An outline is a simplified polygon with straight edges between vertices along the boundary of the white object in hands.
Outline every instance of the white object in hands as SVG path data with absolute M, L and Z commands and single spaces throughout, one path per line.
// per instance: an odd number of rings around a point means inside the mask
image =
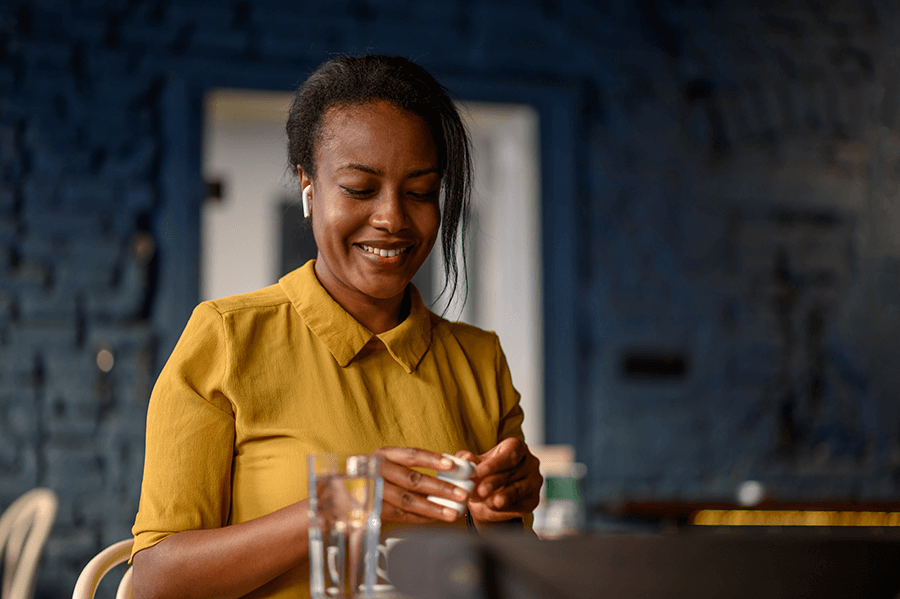
M 442 471 L 437 474 L 436 478 L 450 483 L 465 490 L 470 493 L 474 487 L 474 481 L 470 480 L 474 474 L 476 465 L 473 463 L 458 457 L 444 453 L 442 456 L 454 462 L 456 467 L 449 471 Z M 426 498 L 436 504 L 456 510 L 460 515 L 464 512 L 467 505 L 463 502 L 458 502 L 431 495 Z
M 437 477 L 447 477 L 446 480 L 452 479 L 459 480 L 466 480 L 472 477 L 476 468 L 476 464 L 453 455 L 445 453 L 441 456 L 454 462 L 455 466 L 452 470 L 439 472 Z

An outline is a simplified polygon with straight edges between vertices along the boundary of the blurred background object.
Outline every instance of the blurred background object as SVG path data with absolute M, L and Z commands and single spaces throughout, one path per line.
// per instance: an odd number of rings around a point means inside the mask
M 0 556 L 2 556 L 2 572 L 0 572 L 0 599 L 31 599 L 34 595 L 35 583 L 38 577 L 44 547 L 54 524 L 58 503 L 56 495 L 48 489 L 39 488 L 28 491 L 4 509 L 0 518 Z
M 103 578 L 115 568 L 129 560 L 134 542 L 133 539 L 126 539 L 115 543 L 103 549 L 86 564 L 79 575 L 73 590 L 72 599 L 94 599 Z M 125 566 L 124 572 L 116 587 L 116 599 L 134 599 L 133 592 L 133 567 Z
M 533 445 L 529 448 L 540 461 L 540 469 L 544 479 L 541 495 L 540 503 L 534 513 L 533 529 L 541 539 L 551 539 L 580 534 L 586 532 L 586 507 L 584 499 L 583 480 L 587 473 L 584 464 L 575 462 L 574 448 L 569 445 L 544 446 Z
M 399 52 L 433 72 L 484 123 L 515 122 L 514 133 L 478 137 L 481 174 L 490 173 L 480 190 L 473 229 L 470 317 L 499 330 L 505 351 L 522 356 L 512 370 L 525 402 L 529 443 L 570 446 L 586 471 L 580 486 L 585 531 L 689 534 L 704 525 L 719 531 L 800 529 L 822 535 L 852 527 L 861 534 L 893 535 L 900 506 L 900 77 L 900 6 L 889 0 L 806 2 L 663 0 L 466 1 L 337 0 L 325 3 L 230 0 L 6 0 L 0 4 L 0 506 L 41 485 L 59 495 L 59 509 L 36 588 L 36 597 L 68 596 L 83 565 L 102 548 L 128 536 L 139 498 L 146 405 L 151 386 L 206 285 L 206 211 L 226 207 L 246 194 L 224 173 L 205 169 L 211 142 L 209 100 L 224 90 L 265 97 L 288 93 L 333 52 Z M 238 262 L 262 250 L 278 257 L 297 194 L 285 178 L 285 157 L 260 160 L 273 169 L 276 204 L 258 204 L 267 247 L 245 236 L 257 225 L 246 220 L 225 230 L 225 267 L 275 282 L 274 266 Z M 247 167 L 259 168 L 250 136 L 235 138 Z M 532 215 L 488 212 L 528 207 L 534 194 Z M 499 312 L 507 322 L 476 319 Z

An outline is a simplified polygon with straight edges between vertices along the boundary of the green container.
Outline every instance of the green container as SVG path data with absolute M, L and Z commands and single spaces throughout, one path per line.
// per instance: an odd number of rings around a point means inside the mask
M 581 491 L 580 487 L 581 479 L 578 477 L 547 477 L 545 481 L 545 487 L 546 497 L 548 501 L 559 500 L 569 500 L 574 502 L 579 505 L 581 501 Z

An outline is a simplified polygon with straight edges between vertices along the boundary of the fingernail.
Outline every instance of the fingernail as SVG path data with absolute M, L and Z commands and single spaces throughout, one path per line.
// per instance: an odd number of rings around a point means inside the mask
M 465 490 L 458 488 L 454 490 L 454 497 L 460 500 L 464 500 L 468 498 L 468 494 Z
M 453 467 L 455 466 L 454 462 L 446 458 L 442 458 L 441 461 L 441 465 L 445 467 Z
M 442 511 L 445 517 L 454 519 L 455 520 L 459 515 L 459 513 L 455 510 L 448 508 L 444 508 Z
M 490 483 L 486 483 L 482 485 L 481 484 L 479 492 L 482 497 L 488 496 L 493 491 L 493 487 Z

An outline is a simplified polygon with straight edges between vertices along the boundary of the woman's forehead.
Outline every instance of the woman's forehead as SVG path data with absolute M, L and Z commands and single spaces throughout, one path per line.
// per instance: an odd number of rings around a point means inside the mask
M 379 100 L 362 104 L 340 105 L 327 109 L 323 116 L 318 143 L 315 151 L 317 164 L 326 156 L 337 159 L 336 153 L 354 161 L 354 154 L 388 155 L 398 153 L 417 155 L 422 162 L 436 162 L 436 148 L 430 131 L 424 119 L 416 114 L 405 110 L 387 101 Z
M 323 136 L 323 141 L 336 134 L 338 130 L 348 127 L 364 126 L 382 121 L 391 121 L 397 119 L 407 119 L 425 124 L 424 119 L 415 113 L 406 110 L 387 100 L 378 99 L 361 103 L 347 104 L 337 104 L 329 107 L 324 111 L 320 127 L 320 131 Z

